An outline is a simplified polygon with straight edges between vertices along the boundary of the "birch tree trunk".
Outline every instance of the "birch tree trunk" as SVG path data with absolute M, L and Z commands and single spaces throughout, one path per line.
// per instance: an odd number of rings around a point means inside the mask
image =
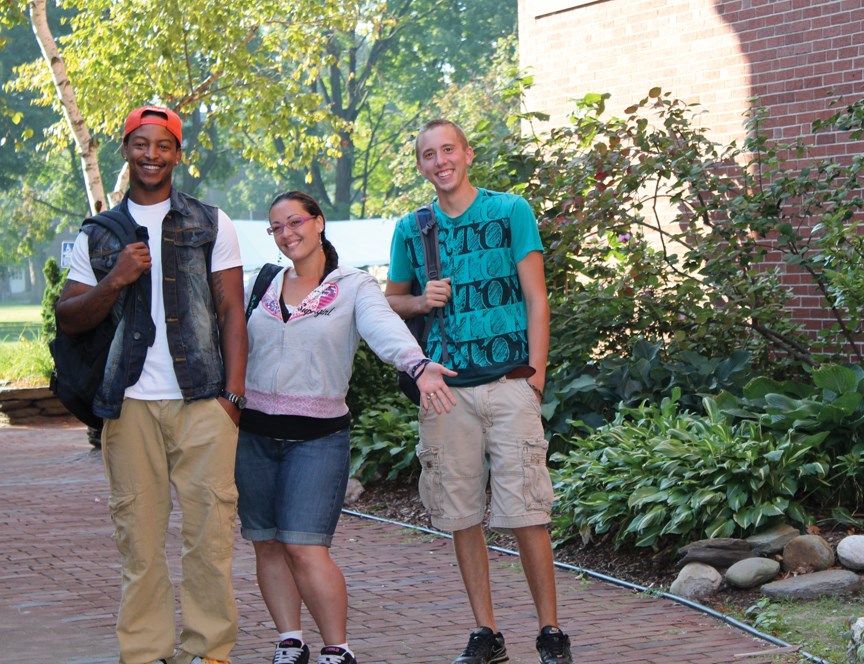
M 69 80 L 65 64 L 48 25 L 46 6 L 46 0 L 29 0 L 31 24 L 40 47 L 43 57 L 50 68 L 52 77 L 65 118 L 74 138 L 80 157 L 90 209 L 93 214 L 107 208 L 106 199 L 98 162 L 98 142 L 91 135 L 77 105 L 74 88 Z
M 114 190 L 108 194 L 109 204 L 112 207 L 121 201 L 129 185 L 129 172 L 128 163 L 124 162 L 119 172 L 114 186 Z

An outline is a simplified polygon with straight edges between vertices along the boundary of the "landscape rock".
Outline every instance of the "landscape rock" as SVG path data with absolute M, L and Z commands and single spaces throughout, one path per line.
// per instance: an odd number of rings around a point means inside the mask
M 762 595 L 778 599 L 814 599 L 819 597 L 852 594 L 858 592 L 861 586 L 861 578 L 853 572 L 848 570 L 828 570 L 808 574 L 804 574 L 766 584 L 759 589 Z
M 732 538 L 713 538 L 693 542 L 679 549 L 678 553 L 684 557 L 677 564 L 684 565 L 696 562 L 723 569 L 727 568 L 741 560 L 755 556 L 749 543 L 745 540 Z
M 788 571 L 802 571 L 806 572 L 826 570 L 834 565 L 835 559 L 833 550 L 828 542 L 818 535 L 799 535 L 787 543 L 783 549 L 783 568 Z
M 779 553 L 783 550 L 784 546 L 790 541 L 801 534 L 797 528 L 787 524 L 783 524 L 755 534 L 747 538 L 746 540 L 754 552 L 761 555 Z
M 60 417 L 69 415 L 68 409 L 59 402 L 54 403 L 50 403 L 40 406 L 40 415 L 48 417 Z
M 722 583 L 722 577 L 718 571 L 709 565 L 698 563 L 688 563 L 680 572 L 669 588 L 673 595 L 686 598 L 696 598 L 709 596 L 717 592 Z
M 355 478 L 350 478 L 347 485 L 344 504 L 349 505 L 357 501 L 364 491 L 364 488 L 360 481 Z
M 864 570 L 864 535 L 854 535 L 843 538 L 837 545 L 837 556 L 841 565 L 847 569 L 856 570 Z
M 9 425 L 29 424 L 43 417 L 69 417 L 69 413 L 48 387 L 22 388 L 5 388 L 0 388 L 0 426 Z
M 770 581 L 776 577 L 780 570 L 780 563 L 775 560 L 761 557 L 742 560 L 732 565 L 725 574 L 725 580 L 732 587 L 744 589 L 754 587 Z

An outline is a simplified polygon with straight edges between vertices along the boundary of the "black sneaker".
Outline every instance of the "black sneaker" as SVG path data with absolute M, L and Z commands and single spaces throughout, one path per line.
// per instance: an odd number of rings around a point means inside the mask
M 506 649 L 504 639 L 501 633 L 493 633 L 489 627 L 481 627 L 472 631 L 468 644 L 460 656 L 455 659 L 453 664 L 506 664 L 510 662 Z
M 573 664 L 570 648 L 570 641 L 569 636 L 556 627 L 550 626 L 546 626 L 542 628 L 536 640 L 536 647 L 539 652 L 539 664 Z
M 308 664 L 310 655 L 309 647 L 304 643 L 297 639 L 289 638 L 278 643 L 272 660 L 272 664 Z
M 328 646 L 321 649 L 317 660 L 317 664 L 357 664 L 357 662 L 350 652 L 338 646 Z

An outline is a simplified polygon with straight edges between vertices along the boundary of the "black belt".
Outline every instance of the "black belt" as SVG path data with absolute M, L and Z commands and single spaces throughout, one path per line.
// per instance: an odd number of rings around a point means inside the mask
M 532 376 L 536 373 L 536 369 L 528 365 L 523 365 L 513 369 L 504 375 L 504 378 L 509 379 L 528 378 Z

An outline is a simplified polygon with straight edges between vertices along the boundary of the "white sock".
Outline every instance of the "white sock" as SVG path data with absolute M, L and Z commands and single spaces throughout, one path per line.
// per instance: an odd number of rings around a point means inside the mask
M 304 643 L 303 638 L 303 634 L 302 630 L 283 632 L 279 634 L 279 638 L 280 642 L 289 639 L 295 639 L 299 640 L 302 644 Z
M 331 645 L 326 645 L 324 646 L 325 648 L 330 647 L 336 647 L 341 648 L 348 652 L 352 657 L 354 657 L 354 653 L 349 648 L 347 642 L 344 642 L 346 643 Z

